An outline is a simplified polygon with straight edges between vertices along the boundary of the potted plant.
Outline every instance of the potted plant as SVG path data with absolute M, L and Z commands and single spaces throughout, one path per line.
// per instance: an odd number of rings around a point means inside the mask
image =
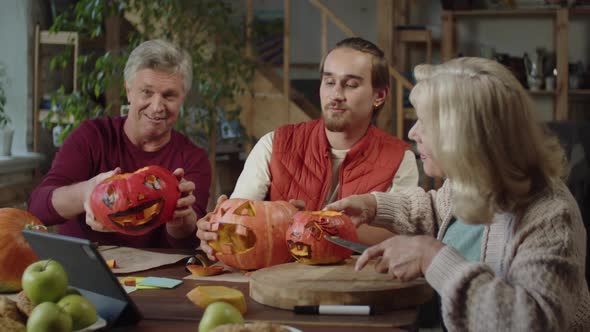
M 10 156 L 11 152 L 12 140 L 14 131 L 12 127 L 10 126 L 11 120 L 6 111 L 5 104 L 6 106 L 6 95 L 5 88 L 7 84 L 6 69 L 4 65 L 0 63 L 0 156 Z

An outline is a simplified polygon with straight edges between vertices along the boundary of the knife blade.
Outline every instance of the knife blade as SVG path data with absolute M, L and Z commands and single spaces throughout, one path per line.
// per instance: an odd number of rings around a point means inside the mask
M 330 242 L 346 248 L 358 253 L 363 253 L 369 246 L 339 238 L 338 236 L 327 236 L 327 235 L 323 237 Z

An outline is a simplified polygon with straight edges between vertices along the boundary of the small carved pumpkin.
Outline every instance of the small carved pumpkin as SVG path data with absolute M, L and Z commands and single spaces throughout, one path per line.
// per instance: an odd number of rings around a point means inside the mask
M 46 231 L 46 228 L 37 217 L 25 211 L 13 208 L 0 208 L 0 215 L 0 293 L 5 292 L 16 292 L 21 290 L 21 278 L 23 273 L 27 266 L 38 260 L 38 258 L 21 233 L 23 229 L 30 229 L 42 231 Z
M 95 219 L 108 228 L 124 234 L 133 235 L 141 235 L 149 232 L 164 223 L 171 220 L 176 206 L 176 202 L 180 198 L 179 183 L 175 176 L 168 170 L 159 166 L 148 166 L 131 173 L 119 174 L 105 180 L 97 185 L 91 194 L 90 205 Z
M 207 243 L 215 250 L 217 259 L 230 266 L 244 270 L 253 270 L 288 262 L 291 258 L 283 236 L 288 228 L 293 216 L 297 211 L 293 205 L 284 201 L 252 201 L 244 199 L 229 199 L 217 206 L 210 219 L 212 229 L 218 233 L 218 239 Z
M 293 217 L 294 221 L 286 233 L 286 238 L 291 255 L 299 262 L 307 264 L 328 264 L 340 262 L 351 256 L 352 251 L 332 243 L 324 238 L 326 236 L 337 236 L 343 239 L 354 241 L 358 241 L 356 230 L 354 225 L 348 216 L 342 213 L 334 211 L 300 211 Z

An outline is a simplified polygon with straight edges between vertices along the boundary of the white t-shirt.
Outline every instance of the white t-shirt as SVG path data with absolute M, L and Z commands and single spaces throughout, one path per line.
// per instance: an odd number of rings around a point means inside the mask
M 263 136 L 252 149 L 245 163 L 243 170 L 238 179 L 231 198 L 241 198 L 253 200 L 264 200 L 267 195 L 271 181 L 269 168 L 272 151 L 272 147 L 274 136 L 274 131 Z M 415 154 L 410 150 L 405 152 L 404 157 L 396 173 L 388 190 L 390 192 L 402 188 L 415 188 L 418 184 L 418 180 L 419 176 L 417 167 Z M 349 150 L 343 150 L 331 149 L 332 163 L 332 184 L 323 206 L 336 200 L 339 186 L 338 177 L 340 167 L 345 157 Z

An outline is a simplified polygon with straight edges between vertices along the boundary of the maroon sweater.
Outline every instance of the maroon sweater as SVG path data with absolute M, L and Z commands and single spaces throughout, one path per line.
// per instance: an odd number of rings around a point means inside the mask
M 193 247 L 199 245 L 196 236 L 192 235 L 184 239 L 175 239 L 169 236 L 164 225 L 143 236 L 133 236 L 116 233 L 93 231 L 85 222 L 85 215 L 81 214 L 73 219 L 67 220 L 59 215 L 51 203 L 53 191 L 57 188 L 88 180 L 100 173 L 120 167 L 123 173 L 128 173 L 149 165 L 159 165 L 173 172 L 177 168 L 184 168 L 186 179 L 195 183 L 196 188 L 193 194 L 197 199 L 193 207 L 199 219 L 206 213 L 211 177 L 211 170 L 206 151 L 192 143 L 189 139 L 176 131 L 172 131 L 171 140 L 161 150 L 154 152 L 145 152 L 133 144 L 124 132 L 123 127 L 127 117 L 103 117 L 84 122 L 69 135 L 53 160 L 52 167 L 39 186 L 34 190 L 29 201 L 29 211 L 47 225 L 59 225 L 59 233 L 66 235 L 82 238 L 101 244 L 111 244 L 124 246 L 150 248 L 165 247 Z

